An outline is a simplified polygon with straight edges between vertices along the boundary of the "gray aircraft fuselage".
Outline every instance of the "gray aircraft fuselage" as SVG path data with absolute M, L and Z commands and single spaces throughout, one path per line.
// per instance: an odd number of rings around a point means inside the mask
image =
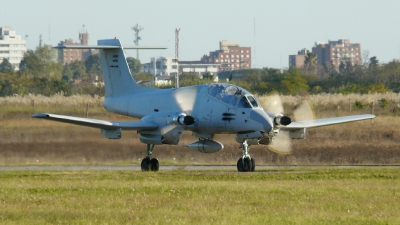
M 194 106 L 191 114 L 196 120 L 195 125 L 186 127 L 185 130 L 191 130 L 197 133 L 211 134 L 230 133 L 252 132 L 257 131 L 270 131 L 272 127 L 267 125 L 273 123 L 258 103 L 256 107 L 249 106 L 245 107 L 240 105 L 239 103 L 225 102 L 221 99 L 211 95 L 209 92 L 210 85 L 196 85 L 197 92 Z M 173 95 L 185 88 L 178 89 L 155 89 L 148 92 L 137 93 L 116 97 L 110 96 L 105 99 L 103 104 L 108 111 L 145 120 L 149 118 L 153 118 L 159 116 L 163 118 L 172 118 L 175 114 L 183 112 Z M 250 93 L 245 90 L 233 85 L 224 84 L 225 86 L 236 87 L 244 92 L 239 98 L 250 96 L 254 98 Z

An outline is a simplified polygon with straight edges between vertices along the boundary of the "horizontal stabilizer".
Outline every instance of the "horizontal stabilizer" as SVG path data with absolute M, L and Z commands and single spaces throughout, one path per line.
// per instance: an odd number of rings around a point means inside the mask
M 120 128 L 123 130 L 139 130 L 143 131 L 148 130 L 153 130 L 158 128 L 158 124 L 150 122 L 145 122 L 137 121 L 139 122 L 128 121 L 120 122 L 100 120 L 94 119 L 77 117 L 61 115 L 42 113 L 32 115 L 32 118 L 36 118 L 49 120 L 79 125 L 96 128 L 106 129 L 113 129 Z
M 357 121 L 376 118 L 375 117 L 375 115 L 369 114 L 365 114 L 363 115 L 347 116 L 343 117 L 329 118 L 313 120 L 301 121 L 293 122 L 288 125 L 284 127 L 281 127 L 281 130 L 285 131 L 296 130 L 304 128 L 309 128 L 316 127 L 325 126 L 344 123 Z

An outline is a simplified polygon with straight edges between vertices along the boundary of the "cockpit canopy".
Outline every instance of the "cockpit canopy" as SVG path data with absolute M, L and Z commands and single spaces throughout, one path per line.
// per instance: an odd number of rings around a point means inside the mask
M 246 108 L 259 107 L 259 105 L 257 101 L 251 93 L 244 89 L 234 85 L 216 83 L 218 84 L 210 84 L 208 88 L 208 94 L 221 101 L 233 106 L 235 106 L 239 108 Z

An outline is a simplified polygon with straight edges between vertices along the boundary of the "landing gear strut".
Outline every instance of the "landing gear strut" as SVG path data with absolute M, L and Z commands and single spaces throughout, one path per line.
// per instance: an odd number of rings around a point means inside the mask
M 248 152 L 250 149 L 249 145 L 247 144 L 247 140 L 244 140 L 242 144 L 241 143 L 242 153 L 242 158 L 239 158 L 238 162 L 237 163 L 237 168 L 239 172 L 253 172 L 255 169 L 255 162 L 253 158 L 251 158 Z
M 148 144 L 147 144 L 147 154 L 146 158 L 143 159 L 141 163 L 141 170 L 144 171 L 150 171 L 148 170 L 154 171 L 158 171 L 159 169 L 159 164 L 158 159 L 154 158 L 151 158 L 152 152 L 154 148 L 154 145 Z

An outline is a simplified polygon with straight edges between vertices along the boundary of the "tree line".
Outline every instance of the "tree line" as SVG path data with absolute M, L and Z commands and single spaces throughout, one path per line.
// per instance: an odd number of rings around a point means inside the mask
M 58 56 L 58 50 L 53 49 L 50 45 L 40 45 L 34 50 L 28 50 L 25 54 L 19 66 L 19 71 L 16 72 L 9 61 L 5 58 L 0 64 L 0 96 L 22 95 L 33 94 L 39 94 L 49 96 L 58 93 L 63 93 L 64 95 L 85 94 L 104 96 L 104 88 L 100 85 L 95 85 L 95 83 L 100 83 L 103 79 L 100 58 L 98 54 L 89 56 L 85 61 L 77 61 L 64 65 L 62 63 Z M 132 74 L 138 74 L 141 70 L 141 66 L 140 61 L 128 56 L 127 61 L 131 70 Z
M 316 55 L 310 52 L 306 57 L 304 67 L 300 68 L 279 69 L 271 68 L 226 71 L 218 74 L 219 82 L 229 82 L 240 86 L 253 93 L 264 94 L 275 90 L 287 95 L 329 93 L 365 93 L 400 92 L 400 61 L 394 60 L 388 63 L 380 64 L 376 57 L 369 58 L 361 65 L 354 65 L 343 60 L 337 71 L 332 64 L 318 65 Z M 15 72 L 11 64 L 5 58 L 0 64 L 0 96 L 39 94 L 48 96 L 58 93 L 69 95 L 79 94 L 104 95 L 104 87 L 94 84 L 103 80 L 102 70 L 99 55 L 93 55 L 84 61 L 76 61 L 64 66 L 58 57 L 58 52 L 49 45 L 40 45 L 34 50 L 28 50 L 21 61 L 19 71 Z M 182 73 L 180 77 L 180 86 L 185 86 L 212 83 L 215 77 L 207 72 L 202 78 L 194 73 Z M 134 80 L 154 80 L 153 75 L 142 73 L 140 61 L 128 56 L 127 60 Z M 170 88 L 175 86 L 173 78 L 172 86 L 163 86 L 163 88 Z

